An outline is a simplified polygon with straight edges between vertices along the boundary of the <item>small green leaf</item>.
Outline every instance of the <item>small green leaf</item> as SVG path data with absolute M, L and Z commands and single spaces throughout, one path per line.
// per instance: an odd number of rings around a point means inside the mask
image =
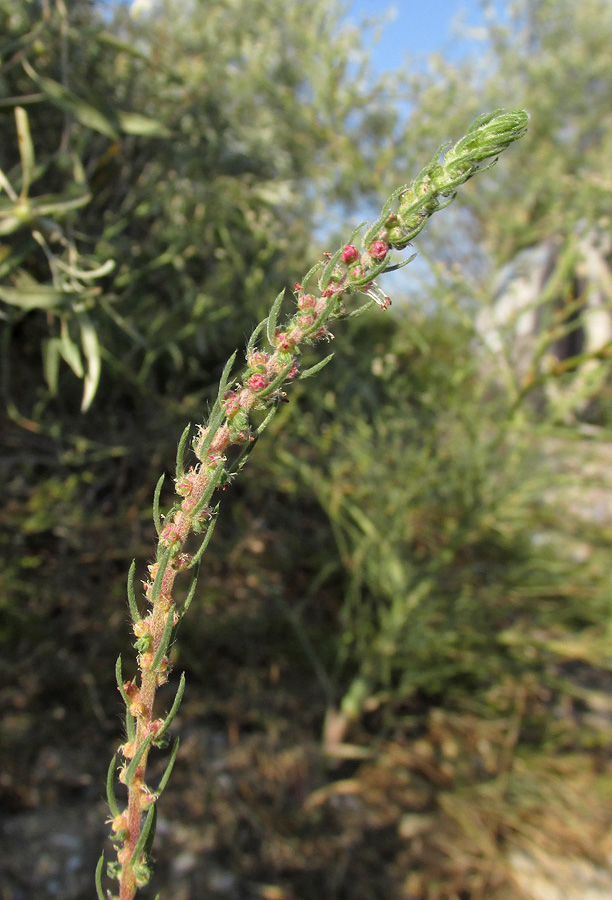
M 207 433 L 198 448 L 194 441 L 194 450 L 201 461 L 203 461 L 218 429 L 225 419 L 225 413 L 223 408 L 217 399 L 214 404 L 206 426 Z
M 153 504 L 153 517 L 156 530 L 158 537 L 161 535 L 162 527 L 159 505 L 161 491 L 165 480 L 165 474 L 162 474 L 158 480 L 154 493 Z
M 275 335 L 278 317 L 284 296 L 285 292 L 284 288 L 277 296 L 268 315 L 266 328 L 268 341 L 273 348 L 275 345 Z
M 159 598 L 163 581 L 171 553 L 171 549 L 168 547 L 164 547 L 160 553 L 161 545 L 158 545 L 158 569 L 151 592 L 151 604 L 156 604 Z
M 226 390 L 230 374 L 237 355 L 237 351 L 234 352 L 227 362 L 223 370 L 220 380 L 218 395 L 218 400 L 221 405 L 222 403 L 224 394 Z
M 128 575 L 127 584 L 128 603 L 132 620 L 134 624 L 140 622 L 142 618 L 139 611 L 136 600 L 134 588 L 135 560 L 132 560 Z
M 128 697 L 123 684 L 122 664 L 122 660 L 121 655 L 119 655 L 116 662 L 115 669 L 116 680 L 119 691 L 127 707 L 129 708 L 131 702 Z
M 293 360 L 287 364 L 270 383 L 266 388 L 258 392 L 258 399 L 264 399 L 276 391 L 283 383 L 294 364 Z
M 166 716 L 163 724 L 156 736 L 156 742 L 168 730 L 180 706 L 185 687 L 185 674 L 182 672 L 176 695 L 170 711 Z
M 326 264 L 320 279 L 319 282 L 319 286 L 322 291 L 328 287 L 334 268 L 338 262 L 343 251 L 343 245 L 333 254 Z
M 184 477 L 184 453 L 191 428 L 191 422 L 185 428 L 183 432 L 177 448 L 176 467 L 176 480 L 179 481 Z
M 147 735 L 133 757 L 126 771 L 125 779 L 128 786 L 131 786 L 131 784 L 141 761 L 151 743 L 152 737 L 151 735 Z
M 204 510 L 210 500 L 212 495 L 226 473 L 225 467 L 223 463 L 219 463 L 216 468 L 205 490 L 193 511 L 194 517 Z
M 136 735 L 136 725 L 134 717 L 131 714 L 128 707 L 126 710 L 125 720 L 126 726 L 126 734 L 128 742 L 133 743 L 135 739 Z
M 155 837 L 157 821 L 157 806 L 153 805 L 151 808 L 153 811 L 153 819 L 152 823 L 149 827 L 149 830 L 143 848 L 143 852 L 145 859 L 148 857 L 152 850 Z M 147 823 L 145 820 L 145 828 L 147 827 Z M 159 791 L 157 793 L 159 797 Z
M 328 354 L 328 356 L 311 367 L 303 371 L 299 376 L 300 380 L 310 377 L 318 372 L 325 366 L 330 362 L 334 355 L 334 353 Z
M 159 645 L 155 654 L 151 667 L 154 671 L 158 668 L 168 648 L 172 633 L 173 627 L 173 622 L 174 610 L 171 606 L 167 619 L 160 641 Z
M 120 811 L 116 799 L 114 791 L 114 783 L 116 760 L 116 755 L 114 755 L 108 768 L 106 784 L 107 796 L 107 800 L 111 815 L 115 818 L 120 815 Z
M 183 616 L 191 604 L 196 590 L 199 572 L 199 561 L 195 561 L 192 559 L 189 565 L 190 568 L 195 567 L 196 571 L 193 574 L 188 593 L 182 606 L 180 615 Z M 214 518 L 210 527 L 214 527 Z M 208 529 L 206 535 L 208 537 Z M 204 540 L 206 540 L 205 536 Z
M 302 284 L 305 288 L 310 279 L 322 268 L 324 267 L 324 263 L 322 261 L 318 261 L 307 273 L 302 280 Z
M 156 820 L 156 808 L 154 803 L 149 809 L 143 826 L 130 858 L 130 862 L 133 863 L 139 859 L 144 850 L 150 832 Z
M 179 747 L 180 739 L 177 737 L 174 744 L 169 761 L 156 792 L 159 798 L 163 792 L 169 780 L 175 761 Z
M 267 317 L 257 325 L 252 334 L 248 342 L 246 349 L 246 357 L 248 361 L 249 356 L 254 352 L 256 345 L 257 340 L 260 334 L 266 329 L 268 320 Z
M 97 896 L 98 900 L 106 900 L 103 889 L 102 884 L 102 873 L 104 865 L 104 853 L 102 853 L 100 858 L 97 864 L 95 872 L 95 883 Z
M 216 522 L 216 517 L 213 517 L 207 529 L 204 537 L 200 546 L 194 555 L 191 562 L 192 566 L 198 565 L 210 541 Z M 183 607 L 181 615 L 184 615 L 188 607 L 187 600 Z M 192 596 L 188 595 L 189 603 L 191 602 Z

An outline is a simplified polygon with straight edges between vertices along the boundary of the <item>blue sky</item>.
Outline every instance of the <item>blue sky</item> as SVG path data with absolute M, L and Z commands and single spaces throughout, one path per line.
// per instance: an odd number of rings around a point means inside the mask
M 379 18 L 387 12 L 389 20 L 383 31 L 380 41 L 372 50 L 372 61 L 377 72 L 399 68 L 408 55 L 411 61 L 435 51 L 443 51 L 445 55 L 460 56 L 474 48 L 474 44 L 465 38 L 457 38 L 457 30 L 464 26 L 474 28 L 483 25 L 484 17 L 481 5 L 477 0 L 377 0 L 353 0 L 347 19 L 355 23 L 367 18 Z M 493 5 L 498 8 L 507 6 L 502 0 L 498 0 Z

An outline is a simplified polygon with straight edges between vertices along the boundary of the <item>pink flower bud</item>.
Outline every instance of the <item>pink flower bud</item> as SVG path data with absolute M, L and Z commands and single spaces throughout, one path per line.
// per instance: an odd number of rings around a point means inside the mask
M 265 367 L 270 358 L 269 354 L 263 351 L 256 351 L 248 357 L 247 361 L 250 368 L 252 369 L 256 369 L 260 367 Z
M 160 535 L 160 542 L 170 547 L 176 547 L 180 545 L 181 541 L 180 531 L 175 524 L 171 522 L 164 526 Z
M 292 334 L 285 332 L 276 332 L 276 345 L 281 352 L 288 352 L 294 349 L 295 345 L 295 340 Z
M 369 250 L 370 256 L 374 259 L 381 260 L 385 258 L 388 252 L 389 248 L 385 241 L 374 241 Z
M 235 392 L 231 391 L 226 393 L 224 396 L 225 412 L 227 417 L 230 418 L 236 415 L 240 409 L 240 402 L 238 396 Z
M 317 302 L 315 297 L 311 295 L 305 294 L 298 299 L 297 304 L 299 309 L 311 309 L 315 307 Z
M 347 266 L 354 262 L 358 259 L 359 255 L 357 248 L 353 245 L 345 245 L 340 258 Z
M 262 390 L 266 385 L 266 380 L 263 375 L 259 374 L 253 374 L 248 380 L 248 385 L 251 390 L 255 392 Z

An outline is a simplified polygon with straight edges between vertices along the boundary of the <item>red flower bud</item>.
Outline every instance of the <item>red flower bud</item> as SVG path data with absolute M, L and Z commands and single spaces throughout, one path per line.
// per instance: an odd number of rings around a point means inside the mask
M 354 262 L 358 259 L 359 255 L 357 248 L 353 245 L 345 245 L 340 258 L 347 266 Z
M 315 307 L 317 302 L 315 297 L 311 295 L 305 294 L 298 299 L 297 304 L 299 309 L 311 309 Z
M 240 402 L 238 396 L 235 392 L 231 391 L 226 393 L 224 396 L 225 412 L 227 417 L 230 418 L 236 415 L 240 409 Z
M 369 250 L 370 256 L 374 259 L 381 260 L 385 258 L 388 252 L 389 248 L 385 241 L 374 241 Z
M 276 332 L 276 345 L 281 352 L 288 352 L 294 349 L 295 345 L 295 340 L 293 336 L 287 332 Z
M 248 380 L 248 385 L 251 390 L 255 392 L 262 390 L 266 385 L 266 380 L 263 375 L 259 374 L 253 374 Z

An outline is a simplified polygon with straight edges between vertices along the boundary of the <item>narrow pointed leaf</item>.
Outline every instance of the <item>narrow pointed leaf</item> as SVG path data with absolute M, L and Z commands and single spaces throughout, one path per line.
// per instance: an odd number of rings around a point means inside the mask
M 306 287 L 309 281 L 320 269 L 324 267 L 324 264 L 321 260 L 312 267 L 304 277 L 302 281 L 303 286 Z
M 134 717 L 130 714 L 129 708 L 126 708 L 126 714 L 125 718 L 126 728 L 126 735 L 128 742 L 133 743 L 135 739 L 136 733 L 136 725 Z
M 338 262 L 343 251 L 343 247 L 340 247 L 331 257 L 325 266 L 319 282 L 320 289 L 325 290 L 329 284 L 334 268 Z
M 221 405 L 222 403 L 224 394 L 226 390 L 230 374 L 237 355 L 237 351 L 234 352 L 227 362 L 223 370 L 220 380 L 218 395 L 218 400 Z
M 217 467 L 205 490 L 197 504 L 194 510 L 194 516 L 203 511 L 208 504 L 214 492 L 221 482 L 226 474 L 226 470 L 224 464 L 220 463 Z
M 246 349 L 246 359 L 254 352 L 256 345 L 257 340 L 262 332 L 266 329 L 267 325 L 267 318 L 259 323 L 254 330 L 248 342 Z
M 157 822 L 157 807 L 155 803 L 151 808 L 152 812 L 152 820 L 147 837 L 144 844 L 143 851 L 145 859 L 148 857 L 152 850 L 155 837 Z M 147 823 L 145 821 L 145 828 Z
M 176 478 L 178 482 L 184 477 L 184 455 L 185 449 L 191 428 L 191 423 L 189 423 L 184 430 L 178 445 L 176 461 Z
M 141 761 L 150 746 L 152 739 L 151 734 L 146 737 L 136 752 L 126 771 L 126 776 L 125 776 L 127 785 L 130 786 L 132 782 Z
M 334 355 L 333 352 L 326 357 L 322 360 L 310 367 L 304 371 L 299 376 L 300 380 L 310 377 L 320 371 L 325 366 L 330 362 Z
M 210 523 L 200 546 L 194 555 L 190 564 L 192 566 L 198 566 L 203 555 L 211 539 L 216 523 L 216 517 L 213 517 Z M 182 608 L 181 617 L 185 614 L 193 598 L 191 590 Z M 193 590 L 195 593 L 195 586 Z
M 167 731 L 176 715 L 177 712 L 180 706 L 185 687 L 185 675 L 183 671 L 181 676 L 175 699 L 169 712 L 166 716 L 161 729 L 156 736 L 156 741 Z
M 158 480 L 154 493 L 153 504 L 153 517 L 158 537 L 161 535 L 162 527 L 159 505 L 161 491 L 165 480 L 165 474 L 162 474 Z
M 135 560 L 133 560 L 128 573 L 127 586 L 128 601 L 131 617 L 134 624 L 135 624 L 141 621 L 142 617 L 138 608 L 136 600 L 134 588 Z
M 293 360 L 287 364 L 265 389 L 258 392 L 258 396 L 260 399 L 264 399 L 272 394 L 283 384 L 294 364 Z
M 143 826 L 131 856 L 130 859 L 132 863 L 138 860 L 143 852 L 150 832 L 156 817 L 156 808 L 154 803 L 149 809 Z
M 275 335 L 279 313 L 285 293 L 285 289 L 283 289 L 277 296 L 273 304 L 268 317 L 266 326 L 268 341 L 273 348 L 275 345 Z
M 175 762 L 179 747 L 180 740 L 177 736 L 172 750 L 171 755 L 162 778 L 156 792 L 159 798 L 163 792 L 168 782 Z
M 122 660 L 121 655 L 119 655 L 116 662 L 115 671 L 117 686 L 122 697 L 127 707 L 129 708 L 131 702 L 125 690 L 123 681 L 122 666 Z
M 153 583 L 151 594 L 151 603 L 154 604 L 159 600 L 163 581 L 169 560 L 171 552 L 170 548 L 164 548 L 158 558 L 158 570 Z
M 183 616 L 191 604 L 196 591 L 199 572 L 199 567 L 198 563 L 191 560 L 190 567 L 196 566 L 196 570 L 193 574 L 189 590 L 182 607 L 180 615 Z
M 172 607 L 169 612 L 162 636 L 151 666 L 153 670 L 157 669 L 166 653 L 171 638 L 173 627 L 173 620 L 174 610 Z
M 102 884 L 102 875 L 104 864 L 104 853 L 102 853 L 100 858 L 98 861 L 95 872 L 95 883 L 97 896 L 98 900 L 106 900 L 103 889 Z
M 205 457 L 207 452 L 215 436 L 217 430 L 225 419 L 225 413 L 220 403 L 217 400 L 214 405 L 207 424 L 207 433 L 199 448 L 193 447 L 201 462 Z
M 120 815 L 120 811 L 116 799 L 114 791 L 114 783 L 116 760 L 116 755 L 114 755 L 108 768 L 106 786 L 108 804 L 111 814 L 114 818 Z

